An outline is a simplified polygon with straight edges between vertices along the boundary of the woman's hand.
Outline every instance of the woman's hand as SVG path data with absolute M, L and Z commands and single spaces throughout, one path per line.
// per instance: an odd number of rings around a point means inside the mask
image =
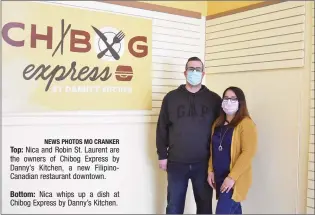
M 208 172 L 208 176 L 207 180 L 210 186 L 214 189 L 215 189 L 215 183 L 214 176 L 214 172 L 210 172 L 209 174 Z
M 221 193 L 225 193 L 224 192 L 228 193 L 233 187 L 235 183 L 235 182 L 232 178 L 228 177 L 226 177 L 220 189 Z

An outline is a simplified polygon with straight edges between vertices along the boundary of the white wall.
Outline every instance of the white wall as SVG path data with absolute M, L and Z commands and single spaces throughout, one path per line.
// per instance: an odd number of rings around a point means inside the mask
M 96 10 L 149 18 L 153 20 L 152 63 L 153 111 L 145 112 L 141 111 L 129 112 L 64 112 L 39 114 L 33 113 L 3 116 L 2 134 L 3 164 L 3 187 L 2 204 L 4 213 L 55 213 L 73 213 L 164 213 L 166 204 L 166 174 L 158 169 L 155 142 L 155 136 L 156 122 L 162 99 L 167 92 L 185 82 L 183 73 L 187 59 L 192 56 L 197 56 L 204 59 L 204 19 L 197 19 L 126 7 L 93 1 L 78 2 L 80 1 L 62 1 L 52 3 L 64 7 L 72 6 L 84 9 Z M 35 147 L 43 147 L 43 138 L 111 138 L 120 138 L 121 160 L 121 168 L 119 172 L 108 175 L 108 180 L 104 182 L 48 182 L 40 181 L 28 182 L 26 187 L 24 181 L 8 181 L 8 175 L 9 147 L 13 145 L 18 146 L 31 145 Z M 61 189 L 95 191 L 108 189 L 113 190 L 117 189 L 121 191 L 120 203 L 119 207 L 91 209 L 83 208 L 61 209 L 57 207 L 53 208 L 38 208 L 34 209 L 24 208 L 8 208 L 8 197 L 10 189 L 28 191 L 33 191 L 35 186 L 39 190 L 56 191 Z M 186 212 L 191 213 L 195 212 L 191 188 L 187 200 Z
M 258 127 L 259 141 L 258 151 L 253 164 L 254 172 L 253 185 L 250 191 L 248 198 L 244 203 L 244 213 L 305 213 L 306 206 L 307 164 L 309 133 L 309 86 L 304 83 L 310 83 L 309 75 L 310 67 L 310 58 L 304 56 L 310 56 L 311 28 L 310 23 L 305 21 L 310 17 L 310 5 L 302 1 L 292 1 L 272 5 L 207 21 L 206 28 L 206 67 L 207 77 L 206 82 L 208 87 L 221 94 L 230 85 L 238 86 L 244 90 L 248 103 L 250 113 Z

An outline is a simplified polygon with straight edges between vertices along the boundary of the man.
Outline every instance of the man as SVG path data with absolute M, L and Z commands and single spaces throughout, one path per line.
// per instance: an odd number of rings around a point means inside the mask
M 204 66 L 201 60 L 195 56 L 187 60 L 184 74 L 186 78 L 186 84 L 180 86 L 176 89 L 170 92 L 164 97 L 157 125 L 156 138 L 157 153 L 159 160 L 159 167 L 167 172 L 168 185 L 167 190 L 167 203 L 166 214 L 183 214 L 184 210 L 187 188 L 189 179 L 191 180 L 197 209 L 197 214 L 212 214 L 212 195 L 213 191 L 207 181 L 207 175 L 209 155 L 209 147 L 211 135 L 211 127 L 214 121 L 219 115 L 221 104 L 221 98 L 215 93 L 209 90 L 206 86 L 202 85 L 202 80 L 204 76 Z

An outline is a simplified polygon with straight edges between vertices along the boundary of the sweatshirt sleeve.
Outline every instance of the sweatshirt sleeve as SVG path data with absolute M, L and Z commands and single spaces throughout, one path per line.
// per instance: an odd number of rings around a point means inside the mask
M 221 109 L 222 100 L 220 96 L 217 96 L 216 99 L 216 103 L 214 112 L 215 114 L 215 119 L 217 119 L 219 117 Z
M 210 146 L 210 156 L 208 164 L 208 173 L 212 172 L 214 171 L 213 166 L 213 159 L 212 152 L 213 154 L 212 150 L 213 146 L 212 148 L 212 139 L 211 137 Z M 211 129 L 211 136 L 213 135 L 217 120 L 213 123 L 213 125 Z
M 214 113 L 214 117 L 215 121 L 212 126 L 211 130 L 210 147 L 210 156 L 208 164 L 208 173 L 215 171 L 213 169 L 213 163 L 212 158 L 213 160 L 212 151 L 212 137 L 216 122 L 220 114 L 221 109 L 221 105 L 222 101 L 220 96 L 218 94 L 215 98 Z
M 235 165 L 232 168 L 229 175 L 232 179 L 236 181 L 251 164 L 255 154 L 257 150 L 257 132 L 256 127 L 254 123 L 251 119 L 244 119 L 246 120 L 243 124 L 240 131 L 241 155 L 240 153 L 240 155 L 236 161 Z
M 167 159 L 167 153 L 169 144 L 168 139 L 168 130 L 169 122 L 167 106 L 167 94 L 163 99 L 160 112 L 157 124 L 156 135 L 156 145 L 158 157 L 159 160 Z

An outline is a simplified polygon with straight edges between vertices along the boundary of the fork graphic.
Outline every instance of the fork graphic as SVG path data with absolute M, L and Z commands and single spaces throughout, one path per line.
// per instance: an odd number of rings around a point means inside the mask
M 111 49 L 113 45 L 117 43 L 120 43 L 123 39 L 125 36 L 125 34 L 121 31 L 119 31 L 114 37 L 112 43 L 107 45 L 111 46 L 110 47 Z M 109 49 L 109 47 L 106 48 L 106 49 L 100 52 L 97 56 L 99 59 L 103 57 Z

